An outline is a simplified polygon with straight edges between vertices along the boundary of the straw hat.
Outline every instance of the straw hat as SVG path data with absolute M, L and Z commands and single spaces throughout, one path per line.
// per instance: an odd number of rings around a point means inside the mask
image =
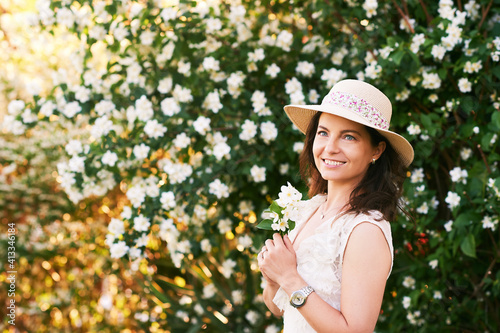
M 302 133 L 306 133 L 310 121 L 318 111 L 333 114 L 375 129 L 383 136 L 387 139 L 393 148 L 400 156 L 405 166 L 409 166 L 413 160 L 414 154 L 413 148 L 405 138 L 395 132 L 389 131 L 389 127 L 392 114 L 392 106 L 390 100 L 379 90 L 373 86 L 365 82 L 356 80 L 344 80 L 337 83 L 324 98 L 321 105 L 288 105 L 284 107 L 285 112 L 291 120 L 299 129 Z

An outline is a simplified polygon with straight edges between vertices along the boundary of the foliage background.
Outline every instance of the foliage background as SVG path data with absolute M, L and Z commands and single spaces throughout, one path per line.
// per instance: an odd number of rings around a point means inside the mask
M 58 330 L 182 332 L 186 331 L 279 332 L 281 320 L 272 318 L 261 299 L 262 281 L 254 258 L 267 234 L 254 228 L 263 210 L 287 180 L 305 192 L 298 177 L 297 158 L 302 139 L 281 110 L 285 104 L 318 103 L 333 84 L 343 78 L 359 78 L 374 84 L 393 100 L 394 113 L 391 127 L 411 140 L 416 154 L 405 185 L 405 203 L 415 220 L 400 218 L 392 224 L 396 256 L 377 328 L 377 332 L 496 331 L 500 328 L 500 290 L 498 209 L 500 178 L 498 167 L 500 20 L 499 6 L 494 0 L 461 2 L 390 1 L 192 1 L 43 1 L 2 3 L 1 32 L 3 127 L 2 137 L 0 206 L 2 225 L 15 220 L 18 231 L 18 328 L 29 332 Z M 6 231 L 0 251 L 6 258 Z

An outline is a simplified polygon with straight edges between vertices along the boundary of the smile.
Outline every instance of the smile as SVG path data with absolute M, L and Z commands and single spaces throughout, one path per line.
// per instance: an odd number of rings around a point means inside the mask
M 337 166 L 345 164 L 345 162 L 342 162 L 330 160 L 323 159 L 324 163 L 331 166 Z

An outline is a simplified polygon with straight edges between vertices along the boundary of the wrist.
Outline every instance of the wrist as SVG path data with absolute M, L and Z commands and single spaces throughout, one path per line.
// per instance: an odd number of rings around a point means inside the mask
M 301 276 L 297 274 L 297 275 L 294 276 L 285 280 L 282 284 L 280 284 L 283 290 L 289 295 L 295 291 L 300 289 L 308 285 L 307 282 L 304 281 Z

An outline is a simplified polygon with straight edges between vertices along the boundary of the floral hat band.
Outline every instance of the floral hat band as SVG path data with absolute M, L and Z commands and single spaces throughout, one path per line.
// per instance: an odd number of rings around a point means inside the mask
M 392 147 L 398 154 L 405 165 L 409 166 L 413 160 L 414 154 L 412 146 L 405 138 L 398 134 L 389 130 L 390 123 L 392 115 L 392 104 L 385 94 L 375 87 L 365 82 L 357 80 L 343 80 L 334 85 L 330 91 L 324 98 L 320 105 L 288 105 L 284 107 L 286 114 L 302 133 L 306 133 L 309 124 L 314 115 L 318 112 L 324 112 L 339 116 L 375 129 L 388 140 Z
M 352 94 L 338 91 L 330 91 L 329 95 L 326 95 L 322 102 L 322 105 L 327 104 L 335 105 L 343 107 L 357 113 L 372 123 L 375 127 L 383 129 L 389 129 L 389 121 L 373 106 L 368 103 L 367 101 Z

